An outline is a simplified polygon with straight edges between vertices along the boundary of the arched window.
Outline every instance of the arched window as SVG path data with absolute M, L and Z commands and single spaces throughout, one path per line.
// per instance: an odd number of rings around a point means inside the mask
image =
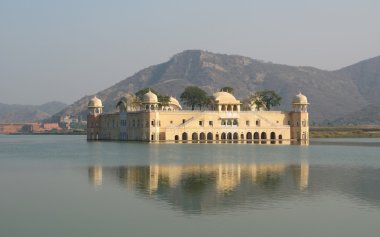
M 230 105 L 227 106 L 227 111 L 232 111 L 232 106 Z
M 233 107 L 233 111 L 238 111 L 238 109 L 237 105 L 234 105 Z
M 221 110 L 224 111 L 226 110 L 226 106 L 224 105 L 222 105 Z
M 279 140 L 279 144 L 283 144 L 282 143 L 283 136 L 281 135 L 280 134 L 278 138 Z
M 177 135 L 175 135 L 174 140 L 177 141 L 179 140 L 179 136 Z
M 256 120 L 256 126 L 260 126 L 260 120 L 258 120 L 260 119 Z

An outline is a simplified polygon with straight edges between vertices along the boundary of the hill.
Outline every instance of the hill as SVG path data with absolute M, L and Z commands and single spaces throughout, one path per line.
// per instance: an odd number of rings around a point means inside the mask
M 380 105 L 378 104 L 372 104 L 367 106 L 366 106 L 355 112 L 351 113 L 348 114 L 340 118 L 339 118 L 332 122 L 334 124 L 344 124 L 357 125 L 376 124 L 380 124 Z
M 97 96 L 103 100 L 106 113 L 115 109 L 115 104 L 120 97 L 127 92 L 135 92 L 146 87 L 152 87 L 161 93 L 179 97 L 184 88 L 191 85 L 199 86 L 210 94 L 225 86 L 230 86 L 234 88 L 236 98 L 242 99 L 254 91 L 266 89 L 272 89 L 278 92 L 283 99 L 280 107 L 275 109 L 290 109 L 292 97 L 300 90 L 308 97 L 311 104 L 310 111 L 311 122 L 321 123 L 327 121 L 332 121 L 365 107 L 373 101 L 380 101 L 376 93 L 380 88 L 380 57 L 364 61 L 337 71 L 326 71 L 311 67 L 300 67 L 290 66 L 261 61 L 242 56 L 219 54 L 198 50 L 187 50 L 173 56 L 169 61 L 143 69 L 132 76 L 98 93 Z M 91 96 L 85 96 L 59 113 L 60 114 L 87 114 L 86 105 Z
M 54 101 L 55 102 L 50 102 L 40 105 L 12 105 L 4 104 L 0 103 L 0 123 L 14 123 L 33 122 L 42 120 L 50 117 L 68 106 L 65 104 L 60 102 Z

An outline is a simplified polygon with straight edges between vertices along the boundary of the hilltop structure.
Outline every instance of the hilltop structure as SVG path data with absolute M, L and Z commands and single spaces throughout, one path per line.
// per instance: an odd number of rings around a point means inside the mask
M 179 102 L 171 96 L 169 103 L 161 106 L 155 93 L 148 91 L 142 98 L 141 103 L 137 103 L 132 96 L 123 96 L 117 104 L 120 112 L 104 114 L 102 101 L 95 96 L 88 103 L 89 113 L 87 119 L 87 140 L 112 140 L 158 142 L 207 143 L 233 143 L 290 144 L 295 141 L 306 146 L 309 142 L 309 132 L 307 107 L 309 103 L 306 97 L 301 92 L 292 99 L 292 111 L 288 112 L 280 111 L 241 111 L 241 102 L 228 92 L 218 92 L 213 95 L 215 100 L 215 110 L 193 111 L 183 110 Z

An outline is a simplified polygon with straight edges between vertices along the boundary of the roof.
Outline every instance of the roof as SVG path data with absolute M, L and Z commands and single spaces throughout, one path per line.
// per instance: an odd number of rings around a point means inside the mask
M 100 99 L 95 96 L 89 101 L 88 106 L 89 108 L 102 107 L 103 107 L 102 102 Z
M 240 104 L 240 101 L 235 98 L 232 94 L 227 92 L 221 91 L 222 92 L 217 92 L 213 95 L 217 104 Z

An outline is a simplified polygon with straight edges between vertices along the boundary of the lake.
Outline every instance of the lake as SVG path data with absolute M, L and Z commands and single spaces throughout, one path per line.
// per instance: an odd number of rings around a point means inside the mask
M 0 135 L 0 236 L 8 237 L 15 236 L 60 236 L 64 237 L 75 236 L 259 236 L 380 236 L 380 139 L 314 139 L 310 146 L 238 144 L 158 144 L 115 142 L 87 142 L 85 136 L 23 135 Z

